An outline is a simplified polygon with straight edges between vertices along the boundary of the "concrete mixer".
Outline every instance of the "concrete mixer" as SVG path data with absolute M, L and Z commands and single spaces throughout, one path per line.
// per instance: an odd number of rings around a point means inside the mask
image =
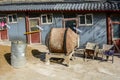
M 48 47 L 49 51 L 50 52 L 46 54 L 46 61 L 48 65 L 49 63 L 49 59 L 52 57 L 64 58 L 67 64 L 69 65 L 69 61 L 72 56 L 74 52 L 74 50 L 78 45 L 78 41 L 79 43 L 78 38 L 78 34 L 77 34 L 69 28 L 52 28 L 48 35 L 46 39 L 46 46 Z

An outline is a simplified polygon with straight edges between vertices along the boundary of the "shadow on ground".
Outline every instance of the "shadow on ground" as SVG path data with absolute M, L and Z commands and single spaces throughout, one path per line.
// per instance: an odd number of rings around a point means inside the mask
M 6 53 L 4 56 L 9 65 L 11 65 L 11 53 Z
M 85 59 L 93 60 L 93 59 L 92 55 L 87 56 L 87 57 L 86 59 L 84 53 L 78 52 L 76 52 L 75 54 L 75 58 L 76 57 L 84 59 L 82 60 L 85 61 Z M 99 60 L 101 63 L 103 61 L 101 55 L 96 56 L 98 57 L 95 56 L 94 60 Z
M 41 52 L 36 49 L 33 49 L 32 51 L 32 55 L 36 58 L 40 58 L 41 61 L 45 61 L 45 56 L 46 52 Z
M 45 57 L 46 53 L 47 52 L 41 52 L 35 49 L 32 50 L 32 55 L 36 58 L 40 58 L 41 61 L 45 62 L 45 61 L 46 55 Z M 61 58 L 50 58 L 50 62 L 61 64 L 63 61 L 63 59 Z

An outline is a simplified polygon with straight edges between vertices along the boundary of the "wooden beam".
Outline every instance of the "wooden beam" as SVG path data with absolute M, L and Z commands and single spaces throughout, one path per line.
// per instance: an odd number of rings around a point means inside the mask
M 40 30 L 38 30 L 36 31 L 26 32 L 24 33 L 25 35 L 30 34 L 37 33 L 35 32 L 40 32 Z
M 120 22 L 112 22 L 112 24 L 120 24 Z

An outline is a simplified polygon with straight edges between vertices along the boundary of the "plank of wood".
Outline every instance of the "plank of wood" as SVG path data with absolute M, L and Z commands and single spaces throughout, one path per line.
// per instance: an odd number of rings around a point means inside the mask
M 40 32 L 40 30 L 38 30 L 36 31 L 26 32 L 24 33 L 25 35 L 30 34 L 37 33 L 35 32 Z
M 120 49 L 119 48 L 116 44 L 114 40 L 113 43 L 115 46 L 118 52 L 120 53 Z

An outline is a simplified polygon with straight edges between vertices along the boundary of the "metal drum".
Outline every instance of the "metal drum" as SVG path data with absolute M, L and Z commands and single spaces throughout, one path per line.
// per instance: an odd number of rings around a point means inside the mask
M 25 43 L 21 41 L 15 41 L 11 42 L 11 65 L 16 68 L 20 68 L 25 66 L 26 62 L 25 52 L 26 50 L 26 43 Z

